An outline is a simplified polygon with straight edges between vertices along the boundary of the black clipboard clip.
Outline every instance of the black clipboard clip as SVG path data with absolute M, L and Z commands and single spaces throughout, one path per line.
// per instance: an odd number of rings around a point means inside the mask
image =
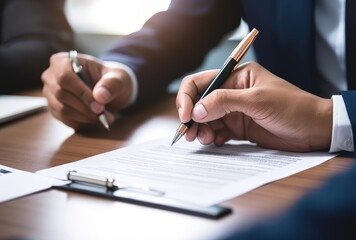
M 120 185 L 116 183 L 114 178 L 98 176 L 84 173 L 79 173 L 74 170 L 70 170 L 67 175 L 67 179 L 71 181 L 71 183 L 61 186 L 56 186 L 56 188 L 72 191 L 94 195 L 134 204 L 166 210 L 202 217 L 213 219 L 218 219 L 232 212 L 230 208 L 223 207 L 218 205 L 208 206 L 200 206 L 186 203 L 167 198 L 165 196 L 165 192 L 160 190 L 151 188 L 148 186 L 139 184 L 125 185 L 120 186 Z

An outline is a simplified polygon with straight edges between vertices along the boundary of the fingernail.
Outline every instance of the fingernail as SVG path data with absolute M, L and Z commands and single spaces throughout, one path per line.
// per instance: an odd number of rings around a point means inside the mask
M 182 121 L 183 109 L 180 107 L 178 110 L 179 119 Z
M 198 133 L 197 137 L 200 142 L 203 143 L 204 143 L 204 134 L 202 132 L 198 132 Z
M 93 112 L 98 114 L 102 112 L 104 110 L 104 106 L 94 101 L 93 100 L 90 104 L 90 108 Z
M 192 113 L 192 117 L 197 120 L 201 120 L 208 116 L 208 113 L 205 108 L 202 104 L 199 104 L 195 106 Z
M 106 102 L 110 100 L 111 94 L 108 90 L 107 88 L 100 86 L 102 87 L 97 88 L 96 93 L 101 98 Z
M 112 113 L 108 112 L 106 112 L 106 116 L 109 123 L 109 124 L 113 124 L 115 121 L 115 117 Z

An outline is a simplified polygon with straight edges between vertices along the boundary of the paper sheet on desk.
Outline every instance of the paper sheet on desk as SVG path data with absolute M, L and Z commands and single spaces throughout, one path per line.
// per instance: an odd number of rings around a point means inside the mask
M 60 185 L 65 183 L 65 182 L 28 172 L 19 170 L 1 165 L 0 166 L 0 202 L 3 202 L 30 194 L 50 188 L 54 185 Z
M 23 96 L 5 95 L 0 95 L 0 124 L 11 120 L 16 119 L 35 112 L 44 109 L 47 105 L 47 100 L 42 97 Z
M 201 205 L 213 205 L 242 194 L 269 182 L 274 181 L 317 165 L 335 156 L 324 152 L 298 153 L 285 152 L 263 149 L 246 142 L 231 141 L 222 147 L 211 146 L 203 146 L 198 142 L 189 143 L 182 139 L 171 148 L 169 139 L 162 139 L 143 144 L 135 145 L 98 155 L 79 161 L 40 171 L 38 173 L 48 176 L 64 179 L 68 170 L 75 170 L 80 172 L 113 177 L 119 182 L 125 184 L 143 184 L 165 192 L 165 197 Z

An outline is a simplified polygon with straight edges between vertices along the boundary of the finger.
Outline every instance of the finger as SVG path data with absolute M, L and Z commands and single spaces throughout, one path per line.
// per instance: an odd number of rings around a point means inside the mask
M 107 120 L 110 126 L 111 125 L 115 122 L 116 119 L 115 114 L 109 111 L 104 110 L 106 111 L 104 112 Z
M 110 71 L 103 74 L 101 78 L 95 86 L 93 90 L 93 95 L 95 100 L 99 103 L 103 105 L 110 104 L 114 106 L 117 110 L 121 109 L 127 106 L 131 98 L 132 92 L 133 87 L 130 78 L 126 72 L 122 70 L 116 71 Z
M 53 74 L 51 71 L 47 70 L 43 73 L 42 78 L 45 84 L 44 85 L 43 90 L 44 96 L 48 97 L 47 98 L 51 95 L 58 101 L 73 108 L 77 111 L 81 113 L 89 116 L 93 115 L 93 113 L 86 104 L 82 102 L 79 98 L 66 90 L 60 87 L 54 79 Z M 92 102 L 91 105 L 95 105 L 93 107 L 100 108 L 95 106 L 96 102 Z M 103 110 L 102 108 L 101 111 Z
M 83 102 L 86 106 L 90 106 L 90 104 L 94 101 L 92 93 L 92 91 L 89 86 L 88 86 L 70 69 L 65 69 L 61 72 L 57 81 L 57 83 L 61 90 L 67 91 L 77 98 L 79 101 Z
M 215 120 L 224 117 L 224 116 L 233 112 L 242 112 L 248 115 L 245 109 L 251 109 L 251 104 L 253 104 L 254 100 L 249 92 L 250 92 L 250 89 L 240 89 L 242 90 L 234 89 L 235 90 L 227 89 L 217 89 L 203 99 L 198 102 L 193 109 L 192 114 L 192 119 L 197 122 L 207 122 Z
M 88 120 L 88 117 L 83 115 L 70 107 L 70 106 L 65 105 L 57 100 L 53 95 L 47 95 L 46 92 L 46 87 L 44 87 L 43 91 L 48 101 L 48 107 L 53 116 L 67 125 L 75 129 L 78 129 L 80 125 L 91 123 L 92 124 L 96 122 L 98 120 L 94 119 Z
M 178 111 L 180 118 L 181 122 L 188 122 L 191 118 L 191 112 L 193 105 L 196 101 L 199 95 L 204 91 L 216 74 L 217 70 L 211 70 L 188 76 L 183 79 L 179 90 L 177 96 L 176 103 L 176 107 Z
M 262 67 L 262 66 L 257 63 L 253 62 L 249 62 L 242 64 L 235 68 L 228 79 L 224 82 L 220 88 L 223 89 L 243 89 L 250 88 L 254 86 L 259 83 L 256 80 L 256 76 L 261 75 L 263 74 L 264 76 L 269 73 Z
M 221 129 L 226 128 L 225 124 L 223 120 L 224 119 L 218 119 L 207 123 L 213 131 L 216 131 Z
M 197 137 L 201 144 L 205 145 L 209 145 L 209 144 L 213 143 L 213 142 L 215 138 L 215 134 L 214 132 L 208 124 L 198 124 L 198 128 Z
M 71 93 L 66 91 L 59 88 L 53 90 L 55 98 L 64 105 L 69 106 L 75 110 L 77 112 L 83 115 L 93 119 L 97 114 L 103 111 L 103 106 L 99 104 L 94 101 L 92 101 L 88 107 L 86 104 L 79 100 L 79 98 Z
M 198 124 L 193 124 L 191 128 L 189 128 L 185 135 L 186 140 L 189 142 L 191 142 L 195 140 L 197 136 L 198 126 Z
M 198 138 L 200 142 L 204 145 L 206 145 L 210 144 L 214 142 L 216 137 L 216 132 L 217 132 L 223 129 L 227 129 L 224 123 L 221 119 L 215 121 L 203 124 L 196 124 L 192 125 L 197 128 L 190 132 L 187 133 L 189 134 L 185 137 L 188 138 L 190 142 L 196 139 L 194 138 Z
M 215 135 L 214 144 L 218 146 L 221 146 L 226 142 L 232 139 L 233 137 L 233 136 L 230 129 L 225 128 L 223 129 L 219 129 L 219 130 L 215 132 Z
M 67 54 L 62 53 L 53 55 L 50 59 L 50 67 L 52 74 L 52 78 L 48 78 L 45 83 L 52 87 L 54 84 L 58 85 L 60 89 L 69 92 L 78 98 L 78 100 L 83 102 L 88 107 L 93 100 L 92 92 L 89 86 L 86 85 L 73 71 L 70 60 Z
M 219 146 L 224 144 L 224 143 L 232 138 L 233 134 L 232 130 L 226 125 L 225 120 L 226 119 L 220 119 L 210 122 L 207 123 L 209 126 L 212 132 L 213 138 L 211 142 L 210 143 L 214 142 L 214 144 Z
M 56 99 L 51 95 L 47 97 L 49 104 L 50 102 L 49 107 L 52 114 L 57 118 L 64 121 L 66 120 L 68 121 L 72 121 L 80 123 L 84 123 L 95 122 L 97 118 L 93 117 L 89 117 L 77 111 L 70 106 L 64 104 Z

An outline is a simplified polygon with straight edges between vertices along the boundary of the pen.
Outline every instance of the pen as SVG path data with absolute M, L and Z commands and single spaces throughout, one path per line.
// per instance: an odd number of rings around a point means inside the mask
M 213 91 L 221 86 L 225 80 L 229 77 L 235 66 L 239 63 L 246 53 L 254 41 L 259 31 L 255 28 L 251 30 L 251 31 L 238 45 L 233 51 L 225 62 L 220 70 L 202 95 L 201 94 L 200 100 L 202 99 Z M 195 121 L 191 120 L 185 123 L 181 123 L 177 130 L 172 142 L 171 145 L 175 144 L 188 130 L 192 126 Z
M 71 61 L 71 65 L 73 70 L 77 75 L 86 85 L 92 89 L 93 87 L 91 82 L 88 76 L 84 70 L 82 65 L 80 65 L 77 59 L 77 51 L 73 50 L 69 51 L 69 57 Z M 106 129 L 109 131 L 110 130 L 108 122 L 106 117 L 105 116 L 104 112 L 100 112 L 102 113 L 98 114 L 98 118 L 99 120 L 105 128 Z

